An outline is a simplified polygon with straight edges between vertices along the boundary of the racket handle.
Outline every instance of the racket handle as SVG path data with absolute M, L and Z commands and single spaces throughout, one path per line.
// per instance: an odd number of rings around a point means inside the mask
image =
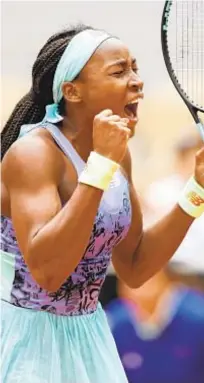
M 203 141 L 204 141 L 204 125 L 200 122 L 196 124 L 198 131 L 200 134 Z

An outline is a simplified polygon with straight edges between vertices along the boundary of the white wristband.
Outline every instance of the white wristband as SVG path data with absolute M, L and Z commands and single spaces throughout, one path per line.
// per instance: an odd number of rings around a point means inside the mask
M 101 155 L 96 152 L 91 152 L 87 162 L 87 164 L 85 168 L 79 177 L 79 182 L 82 183 L 95 187 L 104 191 L 107 190 L 112 179 L 114 174 L 120 166 L 119 164 Z
M 191 177 L 187 183 L 183 191 L 182 192 L 178 201 L 179 206 L 188 214 L 193 217 L 196 218 L 200 217 L 204 212 L 204 188 L 197 183 L 194 177 Z

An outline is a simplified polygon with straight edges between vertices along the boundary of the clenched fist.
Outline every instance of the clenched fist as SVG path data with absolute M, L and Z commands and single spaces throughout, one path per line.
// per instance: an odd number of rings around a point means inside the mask
M 93 147 L 95 151 L 104 156 L 118 163 L 122 161 L 126 151 L 128 141 L 131 135 L 131 131 L 128 127 L 129 120 L 126 118 L 122 118 L 118 115 L 114 115 L 111 110 L 107 109 L 95 116 L 93 123 Z

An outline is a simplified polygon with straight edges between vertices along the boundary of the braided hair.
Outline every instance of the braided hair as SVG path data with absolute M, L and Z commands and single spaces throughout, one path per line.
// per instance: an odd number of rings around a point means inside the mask
M 77 27 L 65 30 L 52 36 L 46 43 L 40 51 L 34 64 L 32 70 L 32 89 L 18 102 L 11 115 L 4 127 L 1 134 L 1 159 L 2 159 L 13 142 L 18 138 L 21 126 L 25 124 L 32 124 L 40 122 L 43 118 L 45 113 L 45 108 L 47 104 L 52 104 L 53 102 L 52 88 L 55 71 L 58 63 L 65 49 L 73 37 L 80 32 L 86 29 L 94 29 L 84 25 L 78 25 Z M 63 98 L 59 104 L 59 111 L 63 116 L 64 112 L 64 102 Z

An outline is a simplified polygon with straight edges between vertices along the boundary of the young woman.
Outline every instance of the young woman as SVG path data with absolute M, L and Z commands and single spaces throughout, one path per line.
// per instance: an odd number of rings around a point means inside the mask
M 2 133 L 2 270 L 3 282 L 2 305 L 2 377 L 4 383 L 18 382 L 37 383 L 82 383 L 127 382 L 105 316 L 98 302 L 98 296 L 111 256 L 118 275 L 131 287 L 139 286 L 159 270 L 173 254 L 196 216 L 201 215 L 201 208 L 195 205 L 184 191 L 180 202 L 168 216 L 147 232 L 143 232 L 141 211 L 131 177 L 131 160 L 127 145 L 129 137 L 133 136 L 137 118 L 138 100 L 143 97 L 143 84 L 138 75 L 137 63 L 125 45 L 118 39 L 104 32 L 85 27 L 80 27 L 57 34 L 51 37 L 41 50 L 33 67 L 32 89 L 16 106 Z M 204 150 L 196 157 L 195 176 L 187 187 L 196 194 L 196 199 L 202 202 L 204 179 Z

